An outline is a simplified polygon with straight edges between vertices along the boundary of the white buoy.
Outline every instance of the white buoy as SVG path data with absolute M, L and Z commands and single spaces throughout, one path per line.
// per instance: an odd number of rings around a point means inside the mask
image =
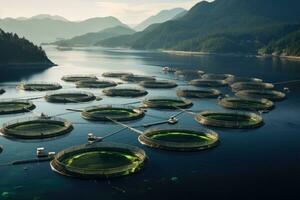
M 37 157 L 43 157 L 47 156 L 45 152 L 45 148 L 44 147 L 41 147 L 37 148 L 36 154 L 37 152 Z
M 168 121 L 169 124 L 174 124 L 178 123 L 178 121 L 175 117 L 171 117 Z
M 48 152 L 48 157 L 53 158 L 56 154 L 56 152 Z
M 169 67 L 163 67 L 163 69 L 161 69 L 165 72 L 168 72 L 169 71 Z
M 40 118 L 44 119 L 48 119 L 51 118 L 47 115 L 43 113 L 41 113 Z
M 163 69 L 163 72 L 169 73 L 172 73 L 176 71 L 176 70 L 172 68 L 165 66 L 167 67 L 163 67 L 162 71 Z
M 283 90 L 286 92 L 290 92 L 290 89 L 288 87 L 284 87 Z
M 96 135 L 95 137 L 93 133 L 89 133 L 88 136 L 88 142 L 94 142 L 96 139 Z

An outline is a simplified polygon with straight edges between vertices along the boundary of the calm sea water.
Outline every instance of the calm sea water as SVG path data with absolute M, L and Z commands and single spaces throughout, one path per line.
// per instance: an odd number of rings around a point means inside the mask
M 300 165 L 300 83 L 276 86 L 280 90 L 287 85 L 291 90 L 286 100 L 276 104 L 276 108 L 271 112 L 264 115 L 265 125 L 257 130 L 212 129 L 219 133 L 221 142 L 219 146 L 211 150 L 191 153 L 171 152 L 148 148 L 140 145 L 135 134 L 129 131 L 125 131 L 108 139 L 108 141 L 134 145 L 144 149 L 148 155 L 149 159 L 144 169 L 135 175 L 109 180 L 80 180 L 64 177 L 52 172 L 48 163 L 0 167 L 0 199 L 43 199 L 47 200 L 60 199 L 132 199 L 200 199 L 204 198 L 217 199 L 299 199 Z M 267 59 L 236 57 L 212 56 L 174 56 L 163 53 L 105 49 L 78 49 L 71 51 L 58 51 L 54 48 L 48 46 L 46 50 L 49 57 L 59 66 L 44 70 L 37 70 L 26 72 L 17 70 L 11 71 L 1 71 L 0 85 L 8 91 L 0 98 L 12 98 L 40 96 L 46 93 L 17 91 L 14 86 L 21 81 L 49 81 L 60 82 L 66 90 L 81 90 L 75 88 L 73 84 L 65 83 L 60 80 L 63 75 L 76 74 L 94 74 L 100 77 L 103 72 L 110 71 L 125 71 L 145 75 L 155 75 L 161 78 L 175 78 L 171 75 L 162 74 L 161 66 L 166 65 L 184 69 L 186 68 L 203 70 L 209 73 L 229 73 L 240 76 L 252 76 L 262 78 L 267 82 L 274 83 L 289 80 L 300 79 L 300 62 L 275 59 Z M 87 133 L 93 132 L 98 136 L 103 136 L 120 128 L 113 124 L 97 124 L 93 123 L 79 124 L 86 121 L 82 119 L 78 112 L 61 116 L 75 123 L 75 128 L 73 132 L 66 136 L 50 140 L 27 141 L 11 140 L 0 137 L 0 145 L 4 146 L 4 150 L 0 155 L 0 164 L 18 160 L 34 158 L 37 147 L 44 147 L 49 151 L 57 152 L 71 146 L 87 143 Z M 42 112 L 52 115 L 66 112 L 65 108 L 76 108 L 100 104 L 116 104 L 137 101 L 137 99 L 104 97 L 103 101 L 89 103 L 61 105 L 48 103 L 41 99 L 33 101 L 37 106 L 36 113 Z M 194 100 L 193 110 L 223 110 L 217 104 L 216 100 Z M 182 115 L 175 128 L 200 129 L 203 128 L 190 115 Z M 149 90 L 149 96 L 176 96 L 176 88 L 165 90 Z M 0 123 L 33 115 L 28 114 L 0 116 Z M 150 114 L 167 118 L 177 112 L 149 110 Z M 158 120 L 147 116 L 141 120 L 129 124 L 140 125 Z M 97 89 L 89 90 L 98 95 L 102 95 L 101 90 Z M 184 84 L 186 80 L 180 79 L 178 84 Z M 223 92 L 230 92 L 225 88 Z

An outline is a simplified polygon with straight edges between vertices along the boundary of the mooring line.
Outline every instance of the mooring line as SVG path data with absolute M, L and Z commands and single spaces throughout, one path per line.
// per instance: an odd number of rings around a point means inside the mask
M 297 80 L 293 80 L 287 81 L 278 82 L 272 83 L 275 85 L 287 84 L 291 83 L 295 83 L 300 82 L 300 79 L 295 79 Z
M 154 123 L 145 124 L 142 126 L 146 128 L 149 127 L 159 125 L 168 123 L 170 121 L 166 120 L 165 121 L 153 122 Z
M 70 114 L 78 112 L 79 111 L 69 111 L 71 112 L 59 113 L 61 114 L 52 115 L 52 117 L 56 117 Z
M 36 97 L 23 97 L 22 99 L 22 97 L 19 99 L 26 100 L 35 100 L 44 98 L 44 96 L 38 96 Z
M 183 112 L 194 116 L 195 115 L 198 113 L 185 109 L 175 106 L 173 107 L 176 108 L 182 111 Z M 181 112 L 180 114 L 182 114 Z
M 121 132 L 127 129 L 127 127 L 124 127 L 118 130 L 103 137 L 102 138 L 103 140 L 108 138 Z
M 147 124 L 142 125 L 142 127 L 149 127 L 162 124 L 170 123 L 170 121 L 174 118 L 175 118 L 180 115 L 186 112 L 182 111 L 180 111 L 180 112 L 174 115 L 171 115 L 168 119 L 160 117 L 156 117 L 154 118 L 159 118 L 163 120 L 164 121 L 160 121 Z
M 107 117 L 106 118 L 115 123 L 121 126 L 125 127 L 134 132 L 141 135 L 142 133 L 143 135 L 143 132 L 139 130 L 134 128 L 122 123 L 115 120 L 111 118 Z
M 66 110 L 74 112 L 83 112 L 85 110 L 79 109 L 66 109 Z
M 177 117 L 182 114 L 186 112 L 183 110 L 180 111 L 180 112 L 176 114 L 171 116 L 170 118 L 174 118 Z
M 181 109 L 182 110 L 178 113 L 169 117 L 168 119 L 160 117 L 152 116 L 155 118 L 161 119 L 164 121 L 160 121 L 147 124 L 142 125 L 142 127 L 146 128 L 149 127 L 158 125 L 170 123 L 172 119 L 177 117 L 185 113 L 186 113 L 187 110 Z M 187 111 L 190 112 L 192 111 Z
M 129 105 L 141 103 L 143 101 L 135 101 L 137 102 L 133 102 L 122 104 L 118 104 L 121 105 Z

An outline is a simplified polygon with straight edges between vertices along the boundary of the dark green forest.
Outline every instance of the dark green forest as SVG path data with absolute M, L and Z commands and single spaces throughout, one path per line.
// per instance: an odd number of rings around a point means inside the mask
M 277 55 L 296 56 L 300 56 L 300 29 L 298 29 L 298 30 L 288 34 L 276 40 L 271 41 L 268 45 L 260 50 L 260 53 L 263 54 L 273 54 Z
M 162 49 L 224 53 L 234 53 L 251 54 L 266 53 L 270 54 L 275 53 L 281 53 L 289 55 L 299 55 L 299 45 L 300 15 L 300 1 L 298 0 L 236 0 L 216 0 L 213 2 L 201 2 L 195 5 L 189 12 L 179 19 L 173 20 L 157 25 L 150 26 L 145 30 L 129 36 L 122 36 L 105 40 L 100 45 L 114 47 L 118 46 L 139 49 Z
M 28 63 L 36 63 L 50 65 L 54 64 L 47 58 L 47 57 L 44 51 L 41 47 L 36 46 L 25 38 L 21 38 L 16 34 L 11 33 L 7 33 L 0 29 L 0 64 L 7 64 Z

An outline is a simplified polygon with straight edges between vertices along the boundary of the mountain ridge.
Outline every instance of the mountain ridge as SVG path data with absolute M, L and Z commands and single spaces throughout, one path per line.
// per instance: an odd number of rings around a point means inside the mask
M 300 21 L 300 1 L 294 0 L 263 0 L 265 1 L 255 0 L 251 1 L 245 0 L 216 0 L 212 2 L 202 1 L 193 7 L 182 17 L 178 19 L 165 22 L 155 26 L 150 26 L 143 31 L 134 34 L 130 37 L 123 36 L 102 41 L 100 45 L 113 47 L 116 46 L 127 47 L 137 49 L 163 49 L 192 51 L 199 51 L 223 53 L 239 53 L 254 54 L 258 53 L 260 49 L 265 47 L 273 40 L 275 40 L 295 30 Z
M 95 32 L 103 30 L 112 27 L 120 25 L 121 26 L 127 26 L 120 21 L 116 18 L 112 17 L 98 17 L 96 18 L 91 18 L 86 20 L 75 22 L 70 21 L 54 20 L 49 18 L 37 19 L 36 18 L 32 19 L 19 20 L 10 18 L 0 19 L 0 28 L 9 32 L 17 33 L 19 36 L 24 37 L 37 44 L 50 42 L 54 42 L 59 38 L 71 38 L 75 36 L 82 35 L 91 32 Z
M 55 45 L 68 47 L 89 46 L 93 46 L 95 45 L 102 40 L 121 35 L 127 35 L 135 33 L 135 31 L 134 30 L 129 28 L 130 27 L 119 26 L 115 26 L 117 27 L 108 28 L 98 32 L 91 33 L 87 33 L 83 35 L 73 37 L 73 38 L 67 40 L 63 40 L 52 43 L 51 44 Z
M 174 9 L 167 10 L 163 10 L 158 13 L 157 14 L 150 17 L 143 21 L 139 24 L 134 27 L 135 30 L 140 31 L 144 30 L 144 29 L 153 24 L 162 23 L 164 22 L 172 19 L 183 12 L 187 11 L 186 10 L 182 8 L 172 8 Z

